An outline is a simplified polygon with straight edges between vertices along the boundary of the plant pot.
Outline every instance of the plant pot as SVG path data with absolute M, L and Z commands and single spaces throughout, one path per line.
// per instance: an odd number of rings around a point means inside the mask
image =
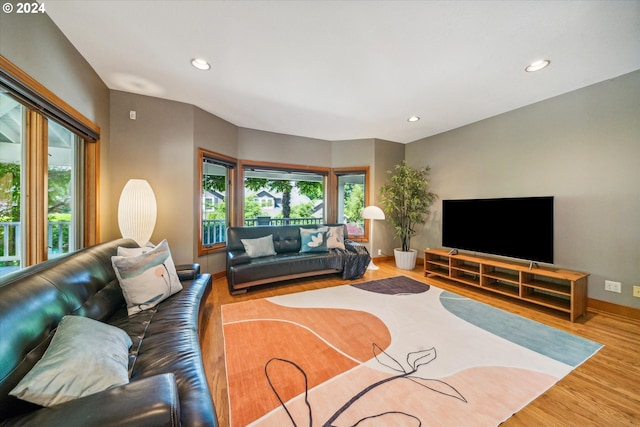
M 394 252 L 395 260 L 397 268 L 407 270 L 413 270 L 415 267 L 417 255 L 417 250 L 411 249 L 405 252 L 395 247 Z

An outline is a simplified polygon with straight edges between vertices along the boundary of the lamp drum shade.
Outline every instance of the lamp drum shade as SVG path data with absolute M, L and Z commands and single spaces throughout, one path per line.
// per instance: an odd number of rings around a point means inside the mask
M 154 193 L 150 185 L 146 180 L 138 179 L 130 179 L 124 187 L 120 197 L 118 208 L 118 222 L 121 233 L 124 238 L 131 238 L 137 242 L 140 247 L 146 245 L 151 237 L 155 226 L 157 214 L 157 207 Z

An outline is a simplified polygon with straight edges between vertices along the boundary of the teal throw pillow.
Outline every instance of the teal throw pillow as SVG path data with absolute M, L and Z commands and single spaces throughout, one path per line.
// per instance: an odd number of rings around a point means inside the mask
M 328 250 L 327 245 L 327 232 L 314 229 L 310 229 L 300 228 L 301 240 L 301 253 L 312 252 L 325 252 Z

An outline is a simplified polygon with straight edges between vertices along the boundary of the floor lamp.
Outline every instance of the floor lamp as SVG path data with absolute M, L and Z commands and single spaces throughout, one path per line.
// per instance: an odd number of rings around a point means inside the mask
M 385 219 L 385 214 L 379 207 L 371 205 L 364 208 L 362 212 L 362 218 L 370 220 L 370 232 L 369 236 L 370 246 L 370 252 L 371 260 L 367 268 L 369 270 L 377 270 L 380 268 L 373 263 L 373 233 L 374 225 L 373 220 L 378 220 Z
M 130 179 L 126 184 L 121 194 L 118 207 L 118 222 L 121 233 L 124 238 L 133 238 L 141 247 L 147 244 L 153 232 L 156 223 L 157 209 L 155 195 L 149 183 L 145 180 L 137 179 Z

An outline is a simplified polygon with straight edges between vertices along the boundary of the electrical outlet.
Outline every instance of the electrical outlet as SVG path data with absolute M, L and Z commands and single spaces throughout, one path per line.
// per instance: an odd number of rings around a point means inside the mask
M 635 297 L 639 297 L 640 299 L 640 286 L 633 286 L 633 296 Z
M 380 256 L 382 255 L 382 250 L 380 249 L 379 248 L 377 253 L 379 257 Z
M 612 292 L 621 293 L 621 282 L 617 282 L 608 280 L 605 280 L 605 290 L 608 291 Z

